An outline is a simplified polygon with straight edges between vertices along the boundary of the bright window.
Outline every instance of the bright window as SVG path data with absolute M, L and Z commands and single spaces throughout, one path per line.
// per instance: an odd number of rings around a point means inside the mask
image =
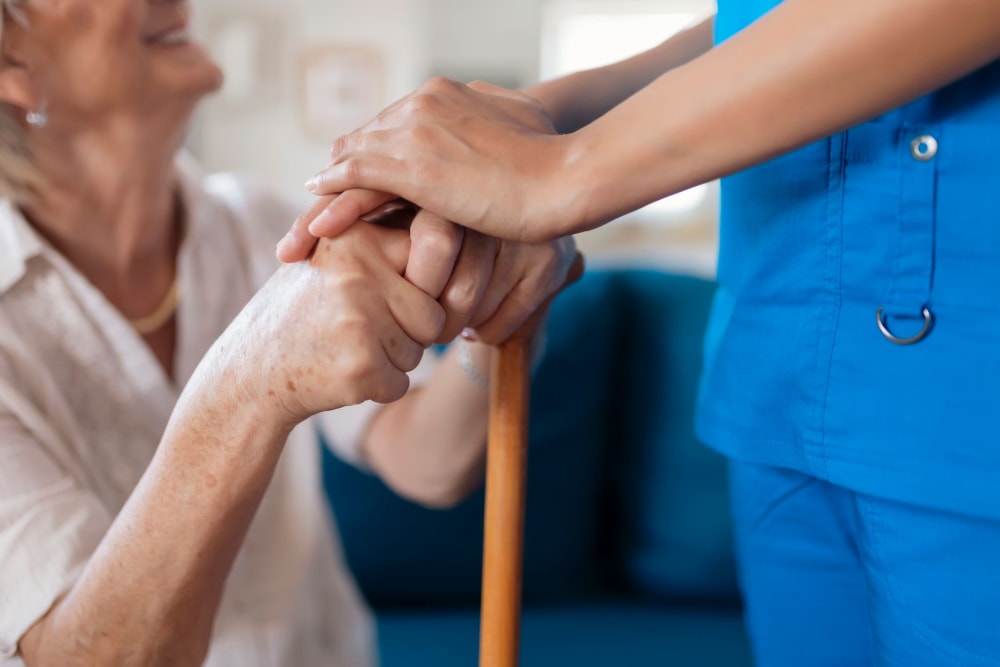
M 618 61 L 653 47 L 714 11 L 715 0 L 547 0 L 543 14 L 541 76 L 545 79 Z M 642 217 L 658 220 L 665 220 L 697 209 L 704 204 L 711 190 L 708 186 L 699 186 L 650 205 L 641 212 Z

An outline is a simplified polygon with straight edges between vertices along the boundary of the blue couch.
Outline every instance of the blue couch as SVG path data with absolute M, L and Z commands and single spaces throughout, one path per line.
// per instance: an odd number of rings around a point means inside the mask
M 531 667 L 558 665 L 699 666 L 739 667 L 751 664 L 735 579 L 724 460 L 694 439 L 692 424 L 703 331 L 713 289 L 710 282 L 654 271 L 624 270 L 592 271 L 557 300 L 550 319 L 548 352 L 533 381 L 526 530 L 522 666 Z M 477 661 L 483 498 L 481 491 L 447 512 L 427 510 L 398 499 L 377 480 L 327 455 L 323 464 L 327 489 L 341 531 L 347 560 L 377 616 L 383 667 L 468 667 Z

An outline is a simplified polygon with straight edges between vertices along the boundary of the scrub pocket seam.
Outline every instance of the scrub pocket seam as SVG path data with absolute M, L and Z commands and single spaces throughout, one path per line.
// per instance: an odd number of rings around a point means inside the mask
M 884 517 L 885 501 L 877 498 L 855 494 L 855 502 L 865 506 L 870 528 L 872 557 L 886 574 L 882 577 L 890 601 L 903 615 L 905 622 L 914 632 L 917 637 L 928 646 L 939 648 L 956 667 L 969 667 L 967 660 L 975 660 L 985 664 L 998 665 L 998 661 L 993 657 L 972 652 L 943 637 L 939 632 L 922 621 L 912 606 L 905 601 L 904 596 L 896 582 L 894 569 L 886 555 L 884 536 L 886 522 Z

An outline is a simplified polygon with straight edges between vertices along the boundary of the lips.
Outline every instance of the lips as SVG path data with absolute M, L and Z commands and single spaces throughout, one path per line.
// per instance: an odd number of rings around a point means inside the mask
M 154 11 L 149 15 L 144 34 L 143 41 L 153 46 L 176 46 L 185 44 L 191 41 L 190 25 L 190 5 L 183 0 L 174 0 L 170 2 L 158 4 L 153 7 Z
M 146 43 L 157 46 L 175 46 L 185 44 L 189 42 L 191 38 L 190 31 L 187 25 L 175 27 L 152 34 L 145 39 Z

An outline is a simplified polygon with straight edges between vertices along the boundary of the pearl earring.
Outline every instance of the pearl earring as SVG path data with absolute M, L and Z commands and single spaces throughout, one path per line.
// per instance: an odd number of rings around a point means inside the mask
M 46 127 L 48 123 L 47 104 L 47 100 L 43 100 L 37 110 L 31 110 L 26 113 L 26 122 L 31 126 L 40 129 Z

